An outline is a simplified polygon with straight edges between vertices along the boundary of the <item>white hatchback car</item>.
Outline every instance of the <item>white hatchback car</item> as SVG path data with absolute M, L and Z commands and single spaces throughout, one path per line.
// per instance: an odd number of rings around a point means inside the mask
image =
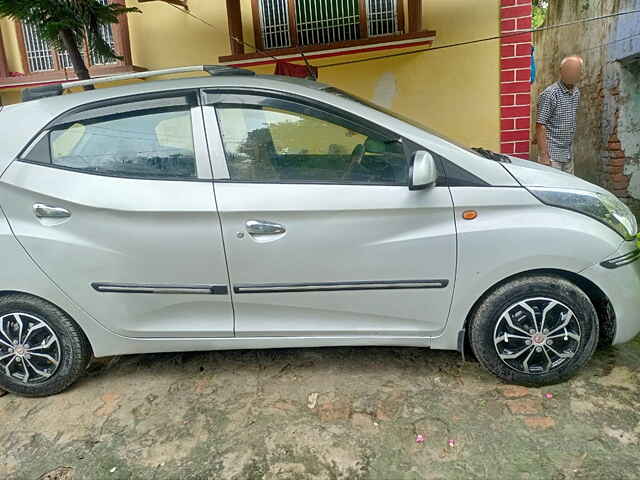
M 640 331 L 640 252 L 635 245 L 637 222 L 627 207 L 609 192 L 568 174 L 516 158 L 465 149 L 412 122 L 322 83 L 267 76 L 230 68 L 204 66 L 171 71 L 205 70 L 209 77 L 148 82 L 67 95 L 61 90 L 81 83 L 41 87 L 25 92 L 31 100 L 0 111 L 0 248 L 4 259 L 0 277 L 0 388 L 30 397 L 60 393 L 82 375 L 92 357 L 139 353 L 225 349 L 375 345 L 412 346 L 473 351 L 482 365 L 507 382 L 537 386 L 565 380 L 588 361 L 597 346 L 628 341 Z

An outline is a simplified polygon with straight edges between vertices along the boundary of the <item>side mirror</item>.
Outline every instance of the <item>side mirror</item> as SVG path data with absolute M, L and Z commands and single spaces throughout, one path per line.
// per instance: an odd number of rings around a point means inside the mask
M 424 189 L 431 185 L 435 184 L 437 177 L 437 170 L 434 158 L 429 152 L 421 150 L 415 152 L 411 158 L 409 172 L 409 190 L 419 190 Z

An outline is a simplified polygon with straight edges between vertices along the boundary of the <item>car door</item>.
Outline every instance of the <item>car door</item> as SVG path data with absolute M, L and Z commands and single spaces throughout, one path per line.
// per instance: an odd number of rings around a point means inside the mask
M 456 256 L 456 241 L 451 194 L 445 185 L 419 191 L 408 190 L 408 155 L 417 148 L 393 133 L 358 118 L 315 104 L 262 95 L 208 92 L 204 113 L 214 164 L 215 189 L 227 252 L 238 336 L 427 336 L 441 330 L 445 325 L 453 291 Z
M 7 170 L 0 181 L 0 201 L 21 244 L 47 275 L 72 299 L 106 327 L 122 335 L 133 337 L 233 337 L 233 316 L 220 226 L 211 181 L 211 170 L 197 92 L 176 92 L 95 104 L 72 111 L 55 120 Z

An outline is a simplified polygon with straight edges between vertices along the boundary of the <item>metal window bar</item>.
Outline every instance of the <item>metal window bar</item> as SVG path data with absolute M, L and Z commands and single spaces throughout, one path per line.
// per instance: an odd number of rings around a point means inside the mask
M 360 38 L 359 24 L 360 20 L 359 0 L 296 0 L 296 22 L 299 44 L 304 46 L 308 45 L 323 44 L 353 40 Z
M 115 42 L 112 27 L 111 25 L 100 25 L 100 33 L 105 42 L 111 46 L 111 48 L 115 50 Z M 118 61 L 115 59 L 109 59 L 101 55 L 99 55 L 95 52 L 91 52 L 91 63 L 94 65 L 104 65 L 116 63 Z
M 60 67 L 64 69 L 72 68 L 72 64 L 68 52 L 64 51 L 65 52 L 58 52 L 58 56 Z
M 54 70 L 54 64 L 51 50 L 47 42 L 41 38 L 34 26 L 26 23 L 23 23 L 22 27 L 24 42 L 29 70 L 31 72 L 37 72 L 50 71 Z
M 115 50 L 115 42 L 113 32 L 112 25 L 100 25 L 99 28 L 100 34 L 104 41 L 111 46 L 111 48 Z M 110 64 L 117 63 L 117 60 L 113 59 L 109 59 L 94 52 L 91 52 L 91 63 L 94 65 L 105 65 Z M 98 1 L 104 5 L 109 4 L 109 0 L 100 0 Z
M 368 31 L 370 37 L 389 35 L 398 33 L 398 9 L 397 0 L 367 0 L 367 13 Z
M 268 49 L 286 48 L 291 46 L 291 38 L 289 20 L 288 4 L 287 0 L 261 0 L 259 6 L 260 13 L 261 33 L 263 48 Z

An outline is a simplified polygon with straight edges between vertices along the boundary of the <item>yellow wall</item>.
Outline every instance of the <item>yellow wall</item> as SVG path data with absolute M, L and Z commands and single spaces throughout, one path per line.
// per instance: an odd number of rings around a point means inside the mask
M 499 45 L 496 40 L 469 46 L 452 48 L 338 67 L 321 68 L 327 64 L 350 59 L 369 57 L 398 52 L 391 50 L 366 55 L 337 57 L 312 61 L 320 67 L 319 80 L 333 85 L 374 101 L 424 123 L 452 138 L 468 145 L 499 150 Z M 127 5 L 139 7 L 144 13 L 129 15 L 131 47 L 134 64 L 150 69 L 217 62 L 219 57 L 230 53 L 225 1 L 219 0 L 189 0 L 190 12 L 213 24 L 215 29 L 162 2 L 139 3 L 135 0 L 127 0 Z M 423 28 L 437 31 L 435 46 L 497 35 L 499 31 L 499 0 L 424 0 Z M 245 41 L 254 45 L 251 7 L 251 0 L 241 0 Z M 17 45 L 12 38 L 14 29 L 6 27 L 2 20 L 3 37 L 12 62 L 9 67 L 16 71 Z M 254 68 L 259 73 L 273 73 L 273 66 Z
M 23 68 L 22 64 L 17 40 L 15 24 L 13 21 L 5 18 L 0 18 L 0 28 L 2 31 L 2 37 L 6 53 L 9 71 L 18 72 L 23 72 Z
M 384 94 L 385 85 L 395 86 L 395 94 L 387 107 L 420 121 L 465 145 L 485 147 L 499 151 L 499 48 L 497 40 L 469 46 L 450 48 L 428 52 L 320 70 L 320 80 L 376 101 L 388 100 L 389 96 Z M 472 39 L 494 36 L 499 32 L 499 2 L 494 0 L 429 0 L 424 2 L 423 27 L 437 31 L 434 47 Z M 324 63 L 337 62 L 333 59 Z

